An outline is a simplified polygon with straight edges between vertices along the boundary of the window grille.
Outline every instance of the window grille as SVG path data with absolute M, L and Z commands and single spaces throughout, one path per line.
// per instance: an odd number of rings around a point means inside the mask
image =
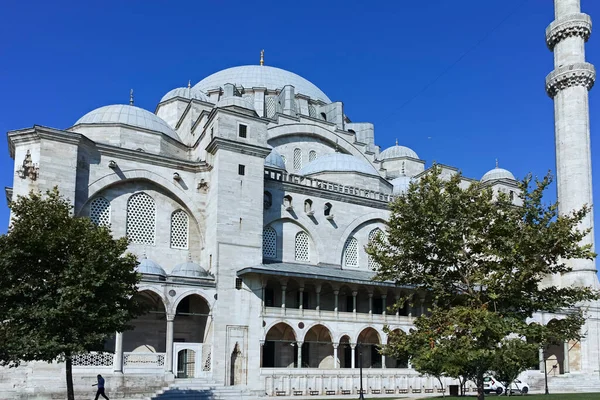
M 235 283 L 235 288 L 238 290 L 242 289 L 242 279 L 240 278 L 236 278 Z
M 346 243 L 344 254 L 344 265 L 347 267 L 359 267 L 358 256 L 358 242 L 356 238 L 350 237 Z
M 267 97 L 266 100 L 266 105 L 265 109 L 266 117 L 270 118 L 274 117 L 274 116 L 276 112 L 276 101 L 274 97 Z
M 246 125 L 240 124 L 239 127 L 239 137 L 244 138 L 248 137 L 247 136 L 247 127 Z
M 379 228 L 375 228 L 369 233 L 368 238 L 369 244 L 379 235 L 384 233 Z M 379 265 L 369 254 L 368 259 L 368 268 L 372 270 L 378 267 Z M 378 248 L 382 248 L 379 245 Z
M 316 110 L 314 106 L 309 104 L 308 108 L 309 116 L 315 118 L 316 118 L 317 115 Z
M 109 202 L 103 197 L 100 197 L 93 200 L 90 205 L 90 218 L 93 223 L 100 226 L 110 227 L 110 221 L 111 207 Z
M 178 210 L 173 213 L 171 217 L 171 248 L 188 249 L 189 225 L 189 218 L 186 212 L 182 210 Z
M 297 148 L 294 149 L 293 158 L 293 166 L 295 170 L 298 170 L 302 168 L 302 153 L 301 149 Z
M 127 213 L 126 232 L 128 237 L 132 243 L 153 245 L 155 241 L 156 206 L 153 198 L 147 194 L 142 192 L 133 195 L 129 198 L 127 208 Z
M 309 248 L 309 239 L 308 235 L 304 232 L 298 232 L 295 238 L 295 261 L 309 261 L 309 255 L 310 257 Z
M 277 238 L 276 231 L 272 227 L 268 227 L 263 230 L 263 257 L 268 258 L 276 258 L 277 251 L 276 250 L 277 242 Z
M 309 153 L 309 162 L 310 162 L 314 161 L 317 157 L 317 155 L 316 151 L 312 150 Z

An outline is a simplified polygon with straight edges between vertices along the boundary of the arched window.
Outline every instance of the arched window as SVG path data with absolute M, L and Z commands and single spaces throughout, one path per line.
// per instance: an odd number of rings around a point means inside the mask
M 141 244 L 154 245 L 155 241 L 156 207 L 154 199 L 146 193 L 142 192 L 133 195 L 128 199 L 126 225 L 126 234 L 132 243 Z
M 369 243 L 371 243 L 378 235 L 382 235 L 383 233 L 381 229 L 377 228 L 375 228 L 369 233 L 368 238 Z M 368 268 L 372 270 L 378 267 L 380 265 L 370 256 L 368 256 Z
M 293 206 L 292 202 L 292 198 L 290 195 L 286 195 L 283 199 L 283 205 L 286 210 L 288 210 L 292 208 Z
M 310 252 L 309 245 L 309 238 L 306 232 L 300 231 L 302 232 L 298 232 L 295 238 L 295 261 L 309 261 Z
M 304 203 L 304 212 L 308 214 L 312 212 L 312 204 L 313 204 L 311 200 L 310 199 L 306 199 Z
M 272 205 L 272 196 L 270 192 L 266 191 L 264 193 L 263 203 L 265 209 L 269 209 Z
M 109 202 L 104 197 L 100 197 L 93 200 L 90 205 L 90 218 L 93 223 L 100 226 L 110 227 L 110 221 L 111 207 Z
M 348 129 L 348 132 L 352 134 L 356 134 L 356 132 L 352 129 Z
M 324 207 L 324 214 L 325 216 L 329 216 L 332 215 L 332 205 L 330 203 L 326 203 Z
M 314 161 L 317 157 L 317 155 L 316 151 L 312 150 L 309 153 L 309 162 L 310 162 Z
M 186 212 L 182 210 L 178 210 L 173 213 L 171 217 L 171 248 L 188 249 L 189 225 L 189 218 Z
M 327 116 L 324 112 L 320 112 L 322 113 L 320 114 L 323 120 L 327 121 Z
M 300 148 L 295 148 L 293 154 L 293 166 L 294 170 L 298 170 L 302 168 L 302 152 Z
M 277 250 L 276 252 L 277 242 L 277 238 L 276 231 L 271 227 L 266 227 L 263 231 L 263 257 L 272 259 L 276 258 Z
M 359 267 L 358 256 L 358 242 L 356 238 L 350 237 L 347 241 L 345 246 L 344 253 L 344 266 L 349 267 Z

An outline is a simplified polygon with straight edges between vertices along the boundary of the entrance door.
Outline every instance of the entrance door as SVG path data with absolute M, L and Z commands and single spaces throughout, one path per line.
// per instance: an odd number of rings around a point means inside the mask
M 177 354 L 177 378 L 191 378 L 195 377 L 196 367 L 196 351 L 188 349 L 182 349 Z

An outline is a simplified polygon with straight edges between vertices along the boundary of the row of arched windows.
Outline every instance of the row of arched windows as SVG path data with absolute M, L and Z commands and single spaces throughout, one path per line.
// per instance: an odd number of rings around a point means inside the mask
M 304 212 L 310 216 L 314 215 L 313 201 L 307 198 L 304 202 Z M 272 205 L 272 194 L 268 191 L 264 192 L 263 204 L 265 209 L 269 209 Z M 287 195 L 283 197 L 283 202 L 282 204 L 284 208 L 289 210 L 293 208 L 293 199 L 291 195 Z M 323 215 L 327 217 L 333 217 L 333 213 L 332 211 L 333 207 L 331 203 L 327 202 L 323 205 Z
M 301 149 L 299 148 L 295 148 L 293 152 L 293 169 L 296 170 L 300 170 L 303 166 L 303 154 Z M 310 150 L 308 156 L 308 162 L 310 162 L 314 161 L 317 157 L 317 152 L 314 150 Z M 285 163 L 285 158 L 284 161 Z
M 144 192 L 140 192 L 130 196 L 127 202 L 126 221 L 126 235 L 132 244 L 154 245 L 156 236 L 156 205 L 155 201 L 151 196 Z M 188 249 L 189 245 L 189 216 L 184 210 L 177 210 L 171 214 L 170 235 L 170 247 L 178 249 Z M 95 225 L 110 227 L 111 223 L 111 204 L 105 197 L 97 197 L 90 204 L 90 218 Z
M 359 247 L 358 240 L 353 236 L 346 241 L 343 253 L 343 263 L 344 267 L 349 267 L 356 268 L 360 267 Z M 306 262 L 310 261 L 310 243 L 308 233 L 301 231 L 296 234 L 294 244 L 294 257 L 295 261 L 299 261 Z M 273 259 L 277 258 L 277 233 L 273 227 L 268 226 L 263 229 L 263 257 L 269 259 Z M 374 240 L 376 236 L 384 233 L 379 227 L 371 230 L 368 236 L 368 242 Z M 373 269 L 378 265 L 371 257 L 367 255 L 367 263 L 369 269 Z

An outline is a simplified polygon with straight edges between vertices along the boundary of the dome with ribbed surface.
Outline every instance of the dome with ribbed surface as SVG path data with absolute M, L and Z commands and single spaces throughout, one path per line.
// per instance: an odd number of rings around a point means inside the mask
M 199 82 L 193 87 L 207 93 L 210 89 L 221 88 L 228 83 L 248 89 L 255 87 L 259 87 L 266 88 L 271 90 L 280 89 L 288 85 L 294 86 L 296 93 L 305 95 L 315 100 L 320 100 L 326 103 L 331 103 L 328 97 L 316 86 L 301 76 L 285 70 L 273 67 L 256 65 L 250 65 L 230 68 L 214 73 Z
M 167 275 L 163 268 L 159 265 L 153 261 L 149 259 L 144 257 L 140 261 L 135 270 L 139 273 L 164 277 Z
M 153 113 L 141 108 L 130 105 L 110 105 L 98 108 L 86 114 L 77 121 L 73 126 L 85 125 L 120 124 L 164 134 L 176 140 L 180 141 L 180 139 L 175 131 L 162 119 Z
M 404 194 L 408 191 L 409 188 L 412 181 L 412 178 L 407 176 L 401 176 L 392 180 L 391 182 L 393 186 L 393 194 L 397 195 Z
M 298 171 L 298 174 L 303 175 L 308 175 L 323 172 L 357 172 L 366 174 L 379 176 L 375 168 L 370 164 L 355 157 L 354 156 L 340 153 L 330 153 L 320 157 L 311 162 Z
M 203 101 L 208 101 L 208 97 L 204 93 L 198 89 L 193 88 L 189 87 L 180 87 L 171 90 L 163 96 L 160 102 L 161 103 L 171 99 L 179 97 L 186 99 L 195 99 Z
M 199 265 L 191 261 L 186 262 L 175 266 L 170 275 L 172 276 L 176 276 L 194 278 L 201 278 L 208 277 L 209 273 L 203 268 Z
M 278 150 L 273 149 L 269 155 L 265 158 L 265 162 L 264 163 L 265 167 L 275 168 L 285 170 L 286 168 L 285 162 L 282 157 L 277 151 Z
M 481 183 L 484 183 L 490 181 L 504 179 L 512 180 L 516 180 L 513 174 L 509 171 L 505 169 L 497 167 L 487 172 L 481 179 Z
M 378 159 L 384 161 L 382 160 L 404 157 L 408 157 L 417 159 L 419 158 L 416 152 L 411 149 L 407 147 L 396 144 L 395 146 L 390 147 L 386 149 L 380 153 Z

